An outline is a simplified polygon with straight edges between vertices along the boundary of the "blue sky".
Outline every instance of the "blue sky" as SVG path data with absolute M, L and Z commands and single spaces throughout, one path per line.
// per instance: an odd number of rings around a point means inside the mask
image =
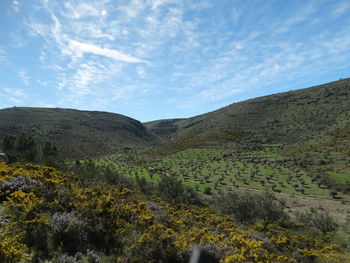
M 0 0 L 0 108 L 16 106 L 55 107 L 108 111 L 123 114 L 143 121 L 179 117 L 188 117 L 214 110 L 232 103 L 254 97 L 312 86 L 350 76 L 350 0 L 274 0 L 132 0 L 128 1 L 120 0 Z

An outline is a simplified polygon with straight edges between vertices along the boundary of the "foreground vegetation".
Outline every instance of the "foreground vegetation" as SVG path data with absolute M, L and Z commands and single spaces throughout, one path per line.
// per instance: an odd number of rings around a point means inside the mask
M 147 194 L 132 189 L 138 184 L 117 174 L 113 180 L 109 173 L 104 177 L 99 174 L 85 178 L 80 174 L 72 175 L 58 171 L 53 168 L 29 164 L 21 165 L 0 163 L 1 208 L 0 213 L 0 262 L 175 262 L 187 262 L 194 247 L 199 245 L 216 259 L 226 262 L 343 262 L 348 259 L 343 248 L 331 242 L 330 230 L 313 237 L 307 234 L 312 227 L 301 223 L 285 222 L 288 229 L 273 224 L 287 219 L 283 215 L 283 208 L 271 194 L 265 193 L 260 199 L 262 203 L 265 199 L 275 210 L 268 212 L 268 208 L 260 207 L 263 211 L 260 217 L 248 224 L 243 225 L 232 217 L 232 211 L 241 211 L 227 207 L 221 211 L 228 214 L 220 213 L 205 204 L 195 195 L 188 193 L 188 198 L 180 199 L 189 190 L 169 178 L 158 189 L 154 188 Z M 175 200 L 169 194 L 171 189 L 176 189 L 179 200 Z M 101 174 L 109 171 L 100 170 Z M 131 188 L 125 188 L 126 183 Z

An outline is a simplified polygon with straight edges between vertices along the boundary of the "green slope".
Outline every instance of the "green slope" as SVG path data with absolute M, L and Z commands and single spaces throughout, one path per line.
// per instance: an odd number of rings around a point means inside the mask
M 170 120 L 146 123 L 145 126 L 164 137 L 172 138 L 169 147 L 173 149 L 204 145 L 221 145 L 229 142 L 275 144 L 289 145 L 297 143 L 303 143 L 330 137 L 332 132 L 343 129 L 350 123 L 350 79 L 344 79 L 334 82 L 309 88 L 261 97 L 233 104 L 213 112 L 182 120 Z
M 112 153 L 125 147 L 140 148 L 155 146 L 161 143 L 162 147 L 156 150 L 161 153 L 168 153 L 195 147 L 206 146 L 225 147 L 229 145 L 276 144 L 284 147 L 285 154 L 297 159 L 304 158 L 305 154 L 316 152 L 320 149 L 325 149 L 333 154 L 336 160 L 344 159 L 342 166 L 346 164 L 350 155 L 350 138 L 349 134 L 350 120 L 350 79 L 343 79 L 338 81 L 310 88 L 266 96 L 232 104 L 216 111 L 186 119 L 178 119 L 160 120 L 149 122 L 143 124 L 136 120 L 117 114 L 103 112 L 81 111 L 66 109 L 24 108 L 11 108 L 0 110 L 0 140 L 8 134 L 16 134 L 23 130 L 34 126 L 39 127 L 42 135 L 58 145 L 63 156 L 73 158 L 96 156 Z M 316 154 L 314 160 L 319 161 L 321 154 Z
M 0 110 L 0 141 L 8 134 L 15 135 L 28 128 L 37 127 L 42 135 L 57 145 L 62 156 L 70 158 L 78 158 L 92 156 L 97 156 L 112 153 L 125 147 L 139 148 L 148 145 L 153 139 L 144 126 L 138 121 L 122 115 L 104 112 L 90 111 L 81 111 L 68 109 L 32 108 L 24 108 L 15 107 Z

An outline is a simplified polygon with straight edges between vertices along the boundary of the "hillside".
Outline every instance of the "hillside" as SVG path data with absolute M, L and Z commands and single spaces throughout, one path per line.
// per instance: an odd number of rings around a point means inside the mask
M 139 148 L 149 144 L 153 137 L 148 133 L 145 127 L 138 121 L 122 115 L 112 113 L 92 111 L 81 111 L 69 109 L 50 108 L 25 108 L 15 107 L 0 110 L 0 141 L 7 135 L 15 135 L 26 129 L 37 128 L 41 135 L 57 145 L 61 155 L 67 158 L 79 158 L 83 157 L 105 155 L 120 150 L 125 147 Z
M 326 136 L 329 132 L 346 127 L 350 122 L 350 79 L 344 79 L 334 82 L 309 88 L 261 97 L 233 104 L 218 110 L 205 114 L 182 120 L 168 120 L 155 122 L 145 123 L 146 127 L 150 128 L 152 132 L 179 140 L 190 139 L 200 141 L 204 144 L 215 144 L 225 141 L 230 141 L 250 143 L 269 143 L 289 145 L 298 142 L 310 140 L 312 138 Z
M 178 128 L 178 124 L 185 120 L 186 119 L 165 119 L 163 120 L 157 120 L 145 123 L 144 124 L 147 128 L 148 131 L 157 136 L 157 137 L 160 141 L 167 142 L 172 139 L 172 135 L 176 134 Z
M 125 148 L 139 148 L 152 147 L 158 153 L 166 154 L 189 148 L 205 146 L 225 147 L 234 145 L 233 147 L 249 145 L 277 145 L 283 148 L 284 154 L 295 158 L 297 163 L 311 152 L 315 161 L 311 160 L 311 166 L 326 154 L 322 149 L 332 152 L 332 158 L 340 161 L 342 167 L 346 166 L 350 151 L 349 129 L 350 125 L 350 79 L 345 79 L 314 87 L 266 96 L 232 104 L 216 111 L 186 119 L 178 119 L 158 120 L 142 124 L 138 121 L 118 114 L 104 112 L 82 111 L 65 109 L 25 108 L 11 108 L 0 110 L 0 141 L 8 134 L 17 134 L 23 130 L 34 127 L 38 128 L 43 136 L 58 145 L 62 156 L 69 158 L 76 158 L 109 154 Z M 160 142 L 163 146 L 158 148 Z M 331 162 L 326 160 L 324 164 Z
M 253 148 L 260 145 L 274 145 L 283 150 L 279 152 L 293 161 L 291 165 L 307 169 L 313 173 L 336 170 L 349 170 L 350 162 L 350 79 L 341 80 L 309 88 L 303 89 L 266 96 L 232 104 L 216 111 L 190 118 L 181 120 L 170 120 L 147 123 L 144 125 L 154 133 L 164 138 L 171 138 L 160 148 L 154 149 L 152 153 L 164 155 L 193 147 L 220 147 L 243 148 L 248 145 Z

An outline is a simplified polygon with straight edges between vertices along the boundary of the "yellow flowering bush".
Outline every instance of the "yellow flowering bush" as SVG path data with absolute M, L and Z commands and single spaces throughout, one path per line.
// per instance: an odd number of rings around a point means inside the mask
M 23 260 L 28 259 L 28 257 L 25 253 L 25 252 L 27 248 L 25 244 L 21 243 L 21 241 L 24 235 L 24 233 L 20 233 L 15 235 L 11 234 L 11 232 L 2 232 L 4 233 L 0 233 L 0 262 L 13 263 L 17 263 L 22 261 Z
M 0 226 L 7 231 L 0 230 L 0 262 L 31 262 L 30 254 L 43 259 L 56 260 L 63 253 L 68 259 L 87 257 L 86 251 L 94 251 L 103 255 L 103 262 L 162 262 L 187 262 L 194 247 L 199 245 L 220 262 L 320 262 L 327 259 L 337 262 L 344 262 L 348 259 L 339 247 L 317 239 L 278 227 L 269 226 L 269 232 L 265 233 L 263 225 L 248 229 L 241 229 L 231 216 L 221 214 L 209 207 L 190 205 L 174 206 L 160 200 L 157 196 L 147 197 L 133 190 L 107 185 L 88 186 L 79 184 L 75 177 L 52 168 L 30 164 L 20 165 L 7 165 L 0 162 L 0 183 L 20 176 L 36 180 L 29 187 L 15 190 L 11 189 L 0 203 L 4 208 L 1 213 L 8 217 L 9 221 Z M 27 179 L 22 182 L 33 182 Z

